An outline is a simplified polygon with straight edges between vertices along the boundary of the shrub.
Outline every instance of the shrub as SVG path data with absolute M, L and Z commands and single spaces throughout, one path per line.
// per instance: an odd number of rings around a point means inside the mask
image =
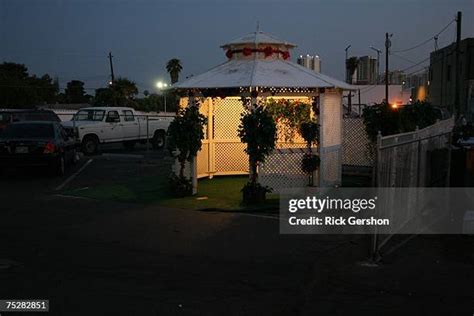
M 198 105 L 192 106 L 180 110 L 174 120 L 169 124 L 168 133 L 167 148 L 174 157 L 177 158 L 180 164 L 179 176 L 170 180 L 176 185 L 176 189 L 187 187 L 186 182 L 190 184 L 190 181 L 184 177 L 184 170 L 186 161 L 191 161 L 195 157 L 202 146 L 202 141 L 204 138 L 204 133 L 203 128 L 206 123 L 206 119 L 203 115 L 199 113 L 199 108 Z
M 242 189 L 241 191 L 243 194 L 243 204 L 253 205 L 254 204 L 259 204 L 265 201 L 266 195 L 266 193 L 270 193 L 272 191 L 270 188 L 266 186 L 262 186 L 261 184 L 257 183 L 248 182 Z
M 369 138 L 372 142 L 375 142 L 379 131 L 385 136 L 405 132 L 414 131 L 417 126 L 421 129 L 433 124 L 440 118 L 437 113 L 436 109 L 428 103 L 418 101 L 412 104 L 407 104 L 400 108 L 395 109 L 385 102 L 368 107 L 363 110 L 363 118 L 367 134 Z
M 264 161 L 266 156 L 268 156 L 275 147 L 276 139 L 276 125 L 274 120 L 267 110 L 263 106 L 255 105 L 255 107 L 242 114 L 241 121 L 238 132 L 240 138 L 242 142 L 247 144 L 245 151 L 249 156 L 249 162 L 251 175 L 249 183 L 243 190 L 258 190 L 254 193 L 258 196 L 257 192 L 261 192 L 258 183 L 257 185 L 258 169 L 258 165 Z M 244 200 L 247 195 L 244 193 Z M 247 201 L 243 200 L 245 204 Z

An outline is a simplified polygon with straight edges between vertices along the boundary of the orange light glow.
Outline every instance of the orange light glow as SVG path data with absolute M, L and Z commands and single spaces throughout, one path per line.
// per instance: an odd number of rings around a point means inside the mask
M 397 109 L 398 108 L 398 104 L 396 103 L 394 103 L 391 105 L 392 109 Z

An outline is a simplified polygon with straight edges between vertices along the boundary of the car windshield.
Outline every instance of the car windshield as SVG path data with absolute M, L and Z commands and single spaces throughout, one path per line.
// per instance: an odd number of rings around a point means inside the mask
M 36 124 L 12 124 L 8 125 L 5 129 L 0 135 L 1 138 L 12 138 L 29 139 L 54 138 L 54 130 L 53 125 L 49 124 Z
M 102 121 L 105 115 L 105 111 L 103 110 L 81 110 L 74 116 L 73 120 L 78 121 Z

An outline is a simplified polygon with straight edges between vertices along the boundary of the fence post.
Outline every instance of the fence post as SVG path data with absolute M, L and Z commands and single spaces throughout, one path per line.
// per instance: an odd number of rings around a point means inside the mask
M 450 187 L 450 181 L 451 167 L 451 163 L 452 145 L 451 147 L 452 141 L 452 132 L 448 132 L 448 160 L 447 164 L 448 164 L 446 180 L 446 187 Z
M 421 156 L 421 142 L 419 132 L 419 128 L 417 125 L 415 131 L 415 136 L 417 140 L 417 160 L 416 177 L 417 175 L 416 182 L 416 187 L 420 187 L 420 174 Z
M 381 165 L 380 162 L 381 158 L 381 154 L 382 136 L 381 131 L 378 131 L 377 137 L 376 148 L 376 154 L 373 171 L 374 175 L 372 181 L 373 187 L 376 187 L 380 185 L 380 175 L 381 173 L 379 169 Z M 378 248 L 378 230 L 376 225 L 374 228 L 374 232 L 372 236 L 371 247 L 371 261 L 376 262 L 380 259 Z
M 214 128 L 214 112 L 214 102 L 212 98 L 208 98 L 208 116 L 207 127 L 208 149 L 208 174 L 210 179 L 212 179 L 215 172 L 215 151 L 214 132 L 213 134 Z
M 381 157 L 381 140 L 382 136 L 381 131 L 378 131 L 376 143 L 375 154 L 375 159 L 373 169 L 372 183 L 372 187 L 377 187 L 380 183 L 379 173 L 380 164 L 379 164 Z

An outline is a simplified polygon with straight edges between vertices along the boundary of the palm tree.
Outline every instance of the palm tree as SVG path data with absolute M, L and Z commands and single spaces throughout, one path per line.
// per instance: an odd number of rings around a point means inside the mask
M 171 80 L 171 84 L 178 82 L 179 77 L 179 73 L 180 73 L 182 69 L 181 62 L 179 59 L 175 58 L 171 59 L 167 62 L 166 67 L 167 70 L 170 75 Z
M 350 57 L 346 62 L 346 67 L 349 71 L 349 74 L 348 83 L 352 84 L 353 83 L 352 80 L 354 74 L 358 66 L 358 63 L 359 61 L 357 57 Z

